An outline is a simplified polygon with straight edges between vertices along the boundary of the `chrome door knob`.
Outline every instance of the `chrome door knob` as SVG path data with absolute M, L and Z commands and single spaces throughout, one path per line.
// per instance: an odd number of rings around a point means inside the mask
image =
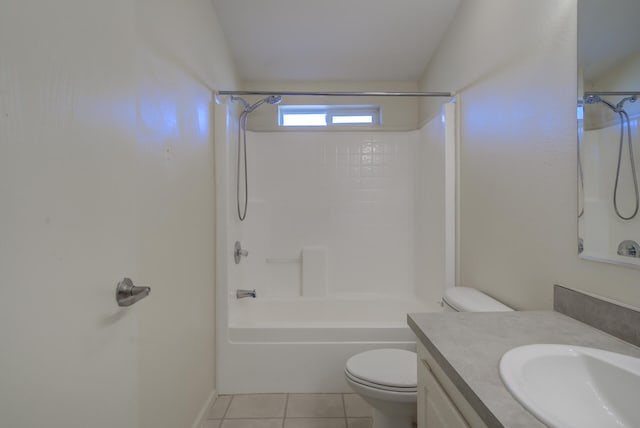
M 131 279 L 125 277 L 122 281 L 117 284 L 116 293 L 116 299 L 118 306 L 123 307 L 127 307 L 132 305 L 150 294 L 150 287 L 139 287 L 134 285 Z

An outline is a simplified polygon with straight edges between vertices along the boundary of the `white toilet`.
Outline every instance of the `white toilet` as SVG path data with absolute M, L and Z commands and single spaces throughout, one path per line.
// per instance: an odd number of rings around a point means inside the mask
M 347 361 L 345 369 L 346 380 L 352 390 L 358 394 L 374 408 L 373 428 L 411 428 L 416 417 L 417 387 L 417 356 L 415 352 L 398 349 L 377 349 L 360 353 L 353 356 Z M 445 311 L 469 312 L 497 312 L 512 311 L 512 309 L 487 295 L 475 289 L 467 287 L 453 287 L 446 290 L 443 297 L 443 306 Z

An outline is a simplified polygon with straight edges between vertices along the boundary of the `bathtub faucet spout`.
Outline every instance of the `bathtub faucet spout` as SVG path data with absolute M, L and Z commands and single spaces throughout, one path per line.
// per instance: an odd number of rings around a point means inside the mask
M 249 290 L 240 289 L 236 290 L 236 297 L 239 299 L 249 297 L 256 298 L 257 294 L 255 289 L 253 290 Z

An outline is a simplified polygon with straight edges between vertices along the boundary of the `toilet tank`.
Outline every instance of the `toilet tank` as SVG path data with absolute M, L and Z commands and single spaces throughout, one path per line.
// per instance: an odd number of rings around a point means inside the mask
M 444 311 L 473 312 L 500 312 L 513 311 L 513 309 L 503 304 L 482 292 L 473 288 L 467 287 L 451 287 L 446 289 L 443 298 L 443 303 Z

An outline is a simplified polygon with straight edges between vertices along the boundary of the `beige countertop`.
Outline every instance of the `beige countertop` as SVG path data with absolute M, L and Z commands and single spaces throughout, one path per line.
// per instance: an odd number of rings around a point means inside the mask
M 495 313 L 417 313 L 408 315 L 408 323 L 418 339 L 427 349 L 477 413 L 490 428 L 499 427 L 516 428 L 521 427 L 541 427 L 545 426 L 519 404 L 503 385 L 499 373 L 499 360 L 505 352 L 517 346 L 540 343 L 584 346 L 607 350 L 640 358 L 640 348 L 559 313 L 551 311 L 516 311 Z

